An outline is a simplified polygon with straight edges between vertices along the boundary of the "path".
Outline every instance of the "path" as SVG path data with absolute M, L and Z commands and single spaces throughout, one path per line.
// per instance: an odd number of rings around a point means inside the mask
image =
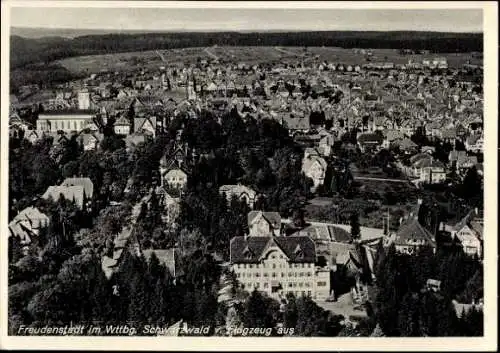
M 289 51 L 279 47 L 274 47 L 274 49 L 280 52 L 288 55 L 299 56 L 303 56 L 303 54 L 301 54 Z
M 102 258 L 102 267 L 103 271 L 108 279 L 111 278 L 112 274 L 118 269 L 121 258 L 124 251 L 128 246 L 131 237 L 134 233 L 136 223 L 141 211 L 142 203 L 147 201 L 149 195 L 145 195 L 139 202 L 134 205 L 132 209 L 131 214 L 128 218 L 129 224 L 125 225 L 120 233 L 115 237 L 114 242 L 114 249 L 112 257 L 105 255 Z
M 217 56 L 208 49 L 210 48 L 205 48 L 204 51 L 205 53 L 215 60 L 219 60 L 219 57 Z
M 354 180 L 358 180 L 375 181 L 397 182 L 402 183 L 410 183 L 410 181 L 405 179 L 396 179 L 384 178 L 368 177 L 364 177 L 354 176 Z
M 157 50 L 155 50 L 155 53 L 161 58 L 162 62 L 166 62 L 165 58 L 164 57 L 162 53 Z

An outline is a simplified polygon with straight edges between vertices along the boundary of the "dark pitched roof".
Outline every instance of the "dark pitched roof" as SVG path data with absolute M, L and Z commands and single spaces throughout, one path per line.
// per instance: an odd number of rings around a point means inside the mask
M 358 142 L 363 144 L 364 143 L 376 143 L 381 144 L 383 141 L 383 137 L 377 134 L 373 133 L 366 133 L 358 136 Z
M 248 225 L 252 224 L 255 219 L 261 214 L 270 224 L 274 229 L 279 229 L 281 226 L 281 217 L 278 212 L 270 212 L 254 211 L 250 211 L 248 214 L 247 218 L 248 222 Z
M 346 243 L 350 241 L 351 237 L 349 232 L 341 228 L 330 225 L 311 225 L 305 228 L 298 231 L 295 235 L 307 236 L 314 240 L 322 240 L 338 242 L 342 243 Z
M 230 261 L 233 263 L 258 263 L 260 257 L 264 255 L 266 249 L 274 243 L 288 257 L 290 262 L 307 263 L 315 262 L 316 258 L 315 246 L 313 241 L 308 236 L 269 237 L 241 237 L 233 237 L 230 243 Z
M 64 187 L 75 186 L 83 186 L 85 194 L 88 198 L 92 198 L 93 196 L 93 184 L 90 178 L 84 177 L 79 178 L 75 177 L 76 178 L 67 178 L 62 182 L 60 186 L 66 186 Z
M 410 242 L 414 240 L 423 241 L 425 245 L 431 246 L 435 246 L 435 242 L 434 238 L 431 233 L 424 228 L 415 218 L 410 218 L 405 222 L 401 225 L 396 234 L 395 244 L 400 245 L 406 245 Z

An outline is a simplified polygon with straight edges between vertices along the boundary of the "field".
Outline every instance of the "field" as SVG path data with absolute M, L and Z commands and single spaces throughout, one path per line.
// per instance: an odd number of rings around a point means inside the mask
M 305 62 L 318 61 L 336 62 L 354 65 L 367 63 L 364 55 L 355 53 L 352 49 L 345 49 L 333 47 L 310 47 L 306 49 L 302 47 L 266 47 L 262 46 L 244 47 L 223 47 L 216 46 L 204 48 L 191 48 L 136 52 L 84 56 L 62 59 L 57 62 L 72 72 L 98 72 L 102 69 L 113 71 L 124 71 L 138 67 L 147 68 L 156 68 L 160 66 L 196 63 L 198 59 L 207 60 L 218 58 L 221 62 L 229 62 L 236 63 L 243 62 L 250 65 L 264 63 L 296 62 L 303 59 Z M 472 64 L 482 64 L 482 60 L 474 57 L 467 53 L 454 53 L 434 55 L 409 55 L 401 56 L 397 50 L 383 49 L 374 49 L 372 62 L 387 61 L 397 64 L 407 63 L 410 58 L 417 63 L 425 58 L 432 58 L 436 56 L 446 57 L 450 67 L 459 67 L 470 60 Z

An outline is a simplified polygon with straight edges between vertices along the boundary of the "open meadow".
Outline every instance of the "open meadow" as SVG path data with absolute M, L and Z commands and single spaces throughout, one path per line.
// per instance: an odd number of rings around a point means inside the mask
M 242 47 L 215 46 L 206 48 L 160 49 L 153 51 L 133 52 L 83 56 L 62 59 L 57 62 L 72 72 L 98 72 L 103 69 L 111 71 L 116 70 L 124 71 L 138 67 L 149 68 L 171 65 L 193 64 L 200 60 L 210 60 L 217 59 L 222 62 L 238 63 L 243 62 L 250 65 L 257 64 L 287 62 L 292 63 L 302 59 L 306 62 L 322 61 L 333 62 L 355 65 L 360 65 L 368 63 L 364 54 L 357 53 L 352 49 L 346 49 L 334 47 L 276 47 L 254 46 Z M 459 67 L 467 63 L 469 59 L 472 64 L 482 65 L 482 60 L 475 57 L 470 53 L 458 53 L 415 55 L 400 55 L 398 50 L 384 49 L 374 49 L 371 62 L 379 62 L 386 61 L 398 64 L 407 63 L 409 59 L 415 62 L 420 62 L 424 59 L 431 59 L 438 56 L 447 58 L 450 67 Z

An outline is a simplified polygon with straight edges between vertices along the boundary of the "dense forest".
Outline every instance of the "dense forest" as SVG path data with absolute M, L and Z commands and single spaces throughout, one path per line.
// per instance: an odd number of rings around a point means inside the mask
M 53 37 L 46 39 L 29 39 L 18 36 L 11 36 L 10 44 L 11 48 L 10 64 L 13 69 L 30 63 L 43 62 L 48 63 L 52 61 L 68 57 L 122 52 L 194 47 L 203 47 L 216 45 L 223 46 L 320 46 L 350 48 L 394 49 L 408 49 L 419 50 L 426 49 L 436 53 L 483 51 L 482 33 L 403 32 L 405 31 L 388 32 L 317 31 L 315 32 L 280 32 L 250 33 L 228 32 L 201 32 L 121 34 L 91 35 L 77 37 L 73 39 Z

